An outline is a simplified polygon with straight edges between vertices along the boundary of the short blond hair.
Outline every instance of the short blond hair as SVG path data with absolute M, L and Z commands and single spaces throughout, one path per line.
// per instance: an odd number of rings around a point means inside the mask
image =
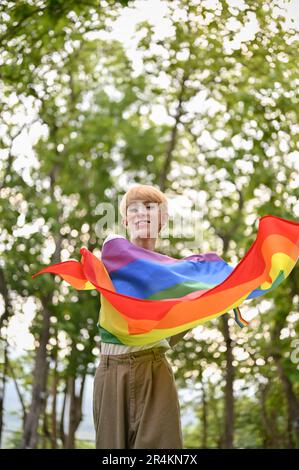
M 142 200 L 148 202 L 154 202 L 158 203 L 162 214 L 168 214 L 168 204 L 167 197 L 158 189 L 153 186 L 149 185 L 144 185 L 138 184 L 140 185 L 133 186 L 126 192 L 122 199 L 120 203 L 120 214 L 124 217 L 126 217 L 127 209 L 131 202 L 138 200 Z

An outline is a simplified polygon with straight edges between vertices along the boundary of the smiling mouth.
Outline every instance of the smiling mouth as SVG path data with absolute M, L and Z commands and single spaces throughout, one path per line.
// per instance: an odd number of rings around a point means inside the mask
M 140 226 L 140 224 L 144 225 L 142 224 L 150 224 L 150 221 L 146 220 L 141 220 L 143 221 L 139 221 L 135 224 L 137 228 L 138 227 Z

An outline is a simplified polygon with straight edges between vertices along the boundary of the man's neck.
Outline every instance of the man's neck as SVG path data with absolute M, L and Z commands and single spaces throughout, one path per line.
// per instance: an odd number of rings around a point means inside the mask
M 131 242 L 136 245 L 140 247 L 151 251 L 155 251 L 156 240 L 158 239 L 154 238 L 142 238 L 136 237 L 138 238 L 131 239 Z

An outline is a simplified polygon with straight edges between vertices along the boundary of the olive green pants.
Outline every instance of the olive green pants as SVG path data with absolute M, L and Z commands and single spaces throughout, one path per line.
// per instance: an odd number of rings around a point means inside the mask
M 96 435 L 96 449 L 183 449 L 179 401 L 174 377 L 172 369 L 166 358 L 164 350 L 159 347 L 125 354 L 117 355 L 102 355 L 100 363 L 97 369 L 94 381 L 93 402 L 93 410 Z

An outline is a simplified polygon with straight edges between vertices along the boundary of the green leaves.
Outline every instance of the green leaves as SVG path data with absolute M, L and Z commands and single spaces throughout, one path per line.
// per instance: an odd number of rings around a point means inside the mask
M 83 375 L 86 368 L 92 373 L 96 359 L 95 342 L 99 305 L 98 296 L 89 291 L 78 293 L 50 274 L 32 280 L 31 275 L 54 260 L 78 259 L 82 244 L 99 249 L 102 241 L 95 229 L 99 218 L 96 208 L 100 202 L 111 202 L 117 210 L 118 198 L 131 183 L 165 184 L 167 195 L 204 196 L 205 216 L 203 245 L 196 251 L 215 251 L 235 263 L 243 256 L 255 237 L 259 217 L 268 213 L 291 219 L 296 218 L 297 190 L 295 186 L 296 162 L 289 154 L 298 150 L 298 43 L 293 32 L 282 29 L 268 2 L 253 1 L 241 11 L 224 1 L 215 9 L 202 2 L 167 2 L 160 33 L 150 21 L 142 21 L 136 28 L 139 40 L 134 61 L 118 40 L 92 38 L 86 32 L 108 31 L 111 20 L 117 19 L 125 5 L 134 7 L 135 3 L 122 0 L 109 3 L 109 9 L 96 0 L 85 2 L 47 0 L 35 5 L 22 1 L 7 9 L 0 38 L 1 79 L 5 96 L 5 109 L 0 110 L 5 129 L 2 146 L 11 149 L 1 155 L 0 180 L 6 175 L 1 192 L 1 259 L 13 314 L 17 306 L 30 295 L 35 297 L 38 307 L 37 315 L 32 320 L 32 331 L 37 341 L 41 332 L 44 303 L 51 313 L 50 336 L 47 354 L 52 367 L 58 353 L 60 386 L 73 374 Z M 286 376 L 297 395 L 298 371 L 289 356 L 293 335 L 298 333 L 298 320 L 288 321 L 288 313 L 297 311 L 298 275 L 294 270 L 294 275 L 268 296 L 267 309 L 259 311 L 255 324 L 241 332 L 231 327 L 237 391 L 234 396 L 236 413 L 235 430 L 235 446 L 284 446 L 288 421 L 287 400 L 272 354 L 277 353 Z M 205 325 L 202 336 L 182 341 L 172 353 L 180 386 L 205 391 L 208 428 L 204 430 L 202 421 L 186 436 L 190 445 L 197 445 L 205 430 L 209 447 L 219 447 L 223 424 L 226 359 L 226 347 L 218 322 Z M 19 150 L 26 159 L 26 168 L 19 166 L 14 137 L 24 124 L 16 116 L 35 113 L 40 131 L 31 124 L 24 139 L 32 140 L 34 159 L 27 148 Z M 163 248 L 171 256 L 180 256 L 184 241 L 170 233 L 169 245 Z M 245 25 L 253 17 L 252 35 L 239 38 L 237 29 L 229 28 L 235 18 Z M 202 397 L 199 392 L 196 406 L 200 417 L 203 412 Z M 271 383 L 271 391 L 263 390 L 266 382 Z M 267 435 L 269 422 L 274 437 Z M 49 388 L 53 378 L 50 372 Z

